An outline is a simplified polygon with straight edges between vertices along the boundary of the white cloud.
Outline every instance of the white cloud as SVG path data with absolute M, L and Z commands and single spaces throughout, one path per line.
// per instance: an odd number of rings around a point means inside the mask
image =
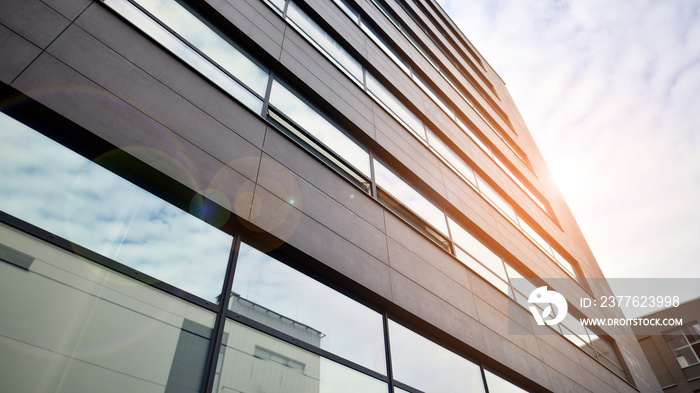
M 700 123 L 700 4 L 690 1 L 553 1 L 524 2 L 513 0 L 470 2 L 442 0 L 443 6 L 506 83 L 603 270 L 609 276 L 657 276 L 676 277 L 700 274 L 694 266 L 700 247 L 700 139 L 697 128 Z

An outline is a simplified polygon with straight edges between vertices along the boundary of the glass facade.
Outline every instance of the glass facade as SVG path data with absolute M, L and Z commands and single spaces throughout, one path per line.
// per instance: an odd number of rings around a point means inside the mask
M 0 116 L 3 146 L 13 146 L 15 154 L 5 154 L 0 162 L 4 179 L 1 211 L 20 219 L 21 231 L 0 222 L 0 302 L 3 312 L 0 328 L 0 390 L 16 392 L 54 391 L 59 392 L 117 391 L 170 392 L 233 391 L 242 392 L 390 392 L 394 384 L 427 392 L 484 391 L 479 365 L 390 320 L 380 312 L 312 278 L 245 243 L 232 248 L 233 236 L 198 220 L 8 116 Z M 74 229 L 100 228 L 102 219 L 106 228 L 117 225 L 120 243 L 108 242 L 109 248 L 121 252 L 105 253 Z M 106 191 L 123 201 L 136 192 L 145 214 L 127 208 L 124 220 L 115 223 Z M 184 253 L 189 246 L 199 253 L 196 263 L 184 270 L 172 253 Z M 96 251 L 91 259 L 77 255 L 62 237 Z M 67 213 L 74 197 L 86 221 L 77 221 Z M 233 277 L 229 296 L 221 296 L 228 265 Z M 417 198 L 410 191 L 388 185 L 400 198 Z M 390 342 L 394 380 L 388 377 L 387 336 Z M 419 210 L 431 206 L 419 198 L 407 203 Z M 46 201 L 54 195 L 55 206 L 46 210 L 34 201 Z M 33 179 L 44 188 L 18 185 L 21 179 Z M 196 240 L 205 235 L 207 250 L 197 250 Z M 167 227 L 182 227 L 174 233 L 180 237 L 170 237 Z M 145 263 L 132 263 L 129 255 L 138 255 Z M 163 278 L 172 286 L 162 287 L 156 283 Z M 52 241 L 39 239 L 48 230 Z M 161 248 L 176 247 L 161 257 Z M 434 224 L 447 232 L 446 222 Z M 179 217 L 173 224 L 163 217 Z M 120 253 L 130 247 L 137 247 L 134 252 Z M 151 224 L 156 225 L 158 237 L 152 233 Z M 182 289 L 195 296 L 182 297 Z M 60 190 L 63 183 L 71 185 L 67 190 Z

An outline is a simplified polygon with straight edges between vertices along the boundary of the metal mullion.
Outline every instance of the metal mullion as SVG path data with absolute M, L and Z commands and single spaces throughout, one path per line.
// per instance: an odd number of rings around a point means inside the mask
M 398 381 L 393 381 L 393 386 L 412 393 L 424 393 L 423 391 L 412 387 L 412 386 L 403 383 Z
M 391 357 L 391 350 L 389 329 L 388 322 L 388 316 L 386 312 L 382 312 L 382 318 L 384 334 L 384 343 L 387 375 L 389 387 L 389 392 L 394 393 L 394 386 L 393 369 Z
M 490 392 L 486 378 L 485 369 L 482 363 L 479 364 L 482 378 L 482 381 L 485 393 L 490 393 Z
M 376 199 L 379 200 L 377 189 L 376 178 L 375 180 L 374 162 L 375 158 L 374 157 L 374 152 L 371 150 L 369 150 L 370 168 L 370 178 L 371 188 L 370 193 L 371 191 L 371 196 Z
M 269 103 L 271 92 L 272 86 L 274 82 L 275 76 L 275 72 L 271 69 L 268 74 L 268 82 L 266 87 L 265 96 L 263 99 L 263 103 L 262 110 L 260 114 L 263 118 L 266 118 L 269 108 Z
M 202 392 L 212 392 L 214 382 L 216 375 L 216 365 L 220 352 L 226 320 L 226 314 L 232 289 L 235 270 L 237 259 L 240 251 L 241 239 L 240 233 L 237 233 L 233 239 L 229 261 L 220 298 L 218 313 L 217 313 L 215 325 L 210 343 L 209 354 L 205 367 L 206 372 L 202 387 Z

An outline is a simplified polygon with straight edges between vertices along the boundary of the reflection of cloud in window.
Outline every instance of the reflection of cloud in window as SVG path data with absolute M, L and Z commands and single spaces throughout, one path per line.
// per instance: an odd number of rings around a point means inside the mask
M 0 139 L 3 146 L 12 146 L 11 151 L 4 152 L 0 158 L 0 174 L 4 181 L 0 185 L 0 209 L 89 249 L 204 298 L 214 300 L 219 293 L 225 272 L 231 241 L 231 237 L 137 187 L 103 168 L 94 164 L 4 115 L 0 120 Z

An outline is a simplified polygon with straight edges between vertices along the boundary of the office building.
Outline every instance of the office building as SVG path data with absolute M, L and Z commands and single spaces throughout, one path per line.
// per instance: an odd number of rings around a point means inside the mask
M 630 329 L 588 329 L 577 323 L 574 298 L 610 294 L 608 286 L 586 278 L 603 276 L 502 81 L 434 0 L 0 0 L 1 151 L 0 158 L 0 392 L 467 392 L 649 392 L 661 390 Z M 530 291 L 547 284 L 569 299 L 570 316 L 547 334 L 513 334 L 509 325 L 533 333 L 535 322 L 526 307 Z
M 678 306 L 664 309 L 647 315 L 648 318 L 663 320 L 669 318 L 683 320 L 682 326 L 674 327 L 661 326 L 653 327 L 632 327 L 638 340 L 664 392 L 670 393 L 691 392 L 700 392 L 700 298 L 682 303 Z

